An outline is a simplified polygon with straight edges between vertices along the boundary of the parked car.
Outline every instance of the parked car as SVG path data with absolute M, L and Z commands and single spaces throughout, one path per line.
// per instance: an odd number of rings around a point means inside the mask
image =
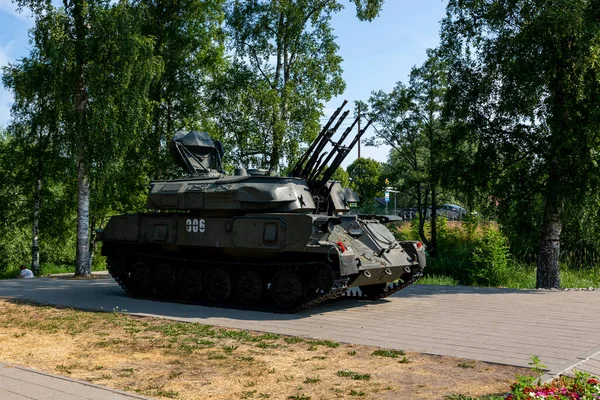
M 469 211 L 461 206 L 454 204 L 443 204 L 436 209 L 437 216 L 445 218 L 452 221 L 462 219 Z M 418 208 L 397 208 L 397 214 L 402 220 L 407 221 L 418 218 Z M 432 211 L 431 207 L 427 207 L 425 211 L 425 217 L 428 221 L 431 217 Z
M 438 208 L 438 212 L 443 215 L 450 220 L 456 220 L 461 218 L 468 213 L 468 210 L 458 205 L 454 204 L 444 204 Z

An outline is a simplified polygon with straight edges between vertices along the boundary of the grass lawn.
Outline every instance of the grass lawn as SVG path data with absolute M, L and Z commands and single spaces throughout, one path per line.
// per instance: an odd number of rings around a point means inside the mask
M 0 362 L 14 364 L 157 398 L 196 399 L 428 399 L 460 398 L 507 392 L 516 375 L 531 373 L 525 369 L 475 361 L 339 343 L 328 340 L 316 340 L 220 328 L 205 325 L 129 316 L 120 312 L 91 312 L 35 305 L 0 299 Z

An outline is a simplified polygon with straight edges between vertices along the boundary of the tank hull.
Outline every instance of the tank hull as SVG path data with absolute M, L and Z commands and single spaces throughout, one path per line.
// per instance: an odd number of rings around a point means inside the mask
M 219 217 L 188 213 L 169 213 L 163 212 L 112 217 L 100 236 L 103 243 L 102 252 L 108 259 L 109 272 L 130 295 L 162 299 L 191 301 L 196 303 L 246 307 L 288 312 L 294 312 L 326 300 L 344 295 L 349 288 L 358 287 L 370 298 L 381 298 L 411 283 L 419 277 L 425 265 L 424 251 L 419 242 L 396 242 L 386 228 L 376 220 L 362 220 L 355 216 L 342 218 L 316 214 L 269 213 Z

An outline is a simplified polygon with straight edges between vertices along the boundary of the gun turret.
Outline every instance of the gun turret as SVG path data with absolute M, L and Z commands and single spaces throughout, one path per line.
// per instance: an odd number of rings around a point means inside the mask
M 342 115 L 332 129 L 326 131 L 326 133 L 319 142 L 310 158 L 307 162 L 302 171 L 301 176 L 306 179 L 311 175 L 316 166 L 317 160 L 320 160 L 321 154 L 327 143 L 331 143 L 331 139 L 339 127 L 345 119 L 349 113 L 349 109 L 342 114 Z
M 361 138 L 362 136 L 372 123 L 372 120 L 369 120 L 366 126 L 362 129 L 358 133 L 348 147 L 338 146 L 337 154 L 334 160 L 329 167 L 325 170 L 321 179 L 316 183 L 309 183 L 309 187 L 313 193 L 313 195 L 318 195 L 322 193 L 327 183 L 331 178 L 334 174 L 337 169 L 352 150 L 356 144 Z M 318 180 L 318 177 L 314 178 Z
M 345 99 L 343 104 L 338 108 L 330 118 L 323 128 L 319 134 L 307 150 L 301 157 L 295 165 L 291 172 L 290 171 L 290 176 L 306 178 L 303 173 L 305 172 L 308 165 L 307 160 L 313 154 L 318 155 L 322 150 L 328 139 L 325 139 L 325 136 L 328 135 L 330 127 L 347 103 Z M 319 146 L 322 148 L 318 151 L 314 150 Z
M 356 117 L 350 126 L 346 128 L 336 143 L 331 139 L 335 133 L 350 112 L 346 110 L 331 129 L 329 129 L 347 102 L 345 100 L 341 107 L 337 109 L 314 141 L 292 169 L 291 176 L 302 178 L 306 180 L 311 193 L 316 199 L 318 204 L 327 205 L 327 199 L 330 195 L 330 191 L 333 185 L 327 185 L 341 164 L 371 125 L 372 121 L 369 121 L 364 128 L 359 131 L 353 138 L 349 145 L 344 146 L 344 142 L 355 126 L 358 122 L 360 117 Z M 332 148 L 325 152 L 327 143 L 329 143 Z
M 344 131 L 342 135 L 338 141 L 334 146 L 333 150 L 328 153 L 324 153 L 319 160 L 317 167 L 313 172 L 308 178 L 309 182 L 314 180 L 318 178 L 326 167 L 329 162 L 333 157 L 340 149 L 344 141 L 350 132 L 352 131 L 359 120 L 359 117 L 356 117 L 352 124 Z M 322 157 L 327 154 L 327 157 L 323 163 L 320 162 Z

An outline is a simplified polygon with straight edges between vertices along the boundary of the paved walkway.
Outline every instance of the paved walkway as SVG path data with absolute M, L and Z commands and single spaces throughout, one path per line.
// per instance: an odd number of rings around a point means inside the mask
M 0 399 L 5 400 L 114 400 L 125 400 L 146 399 L 145 397 L 141 397 L 83 382 L 75 381 L 67 378 L 55 376 L 19 367 L 16 367 L 0 364 Z
M 372 302 L 347 299 L 325 303 L 317 307 L 292 315 L 214 308 L 134 299 L 130 298 L 110 279 L 72 280 L 42 278 L 29 280 L 0 280 L 0 296 L 24 299 L 38 302 L 89 309 L 111 311 L 115 309 L 138 315 L 149 316 L 228 327 L 315 338 L 325 338 L 338 341 L 471 359 L 526 367 L 532 355 L 538 355 L 552 373 L 566 372 L 573 367 L 595 373 L 599 372 L 600 348 L 600 291 L 546 291 L 440 286 L 414 285 L 384 300 Z

